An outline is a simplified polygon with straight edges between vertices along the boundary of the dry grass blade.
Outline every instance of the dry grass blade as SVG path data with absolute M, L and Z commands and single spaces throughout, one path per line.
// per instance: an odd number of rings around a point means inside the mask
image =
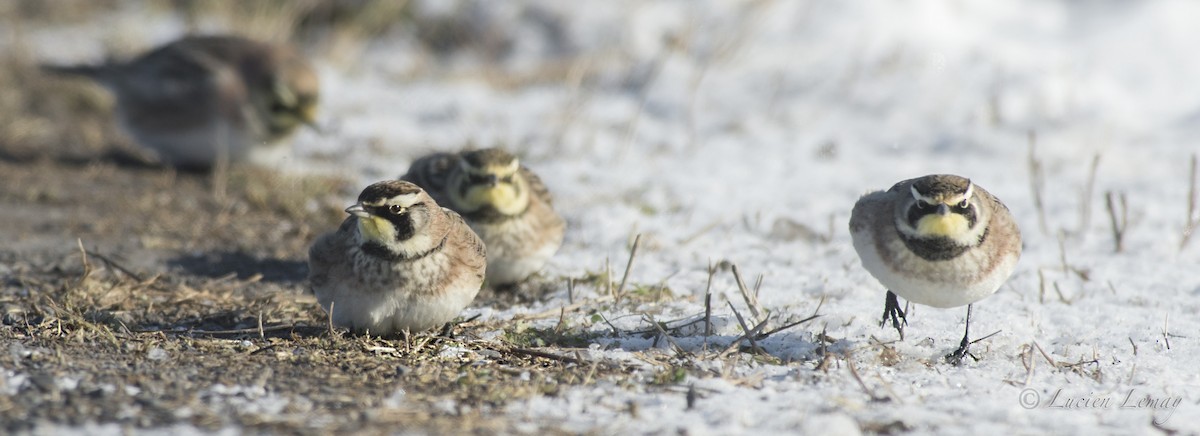
M 712 294 L 711 290 L 714 276 L 717 270 L 710 260 L 708 267 L 708 276 L 706 284 L 704 304 L 705 304 L 704 323 L 705 327 L 704 332 L 705 337 L 711 336 L 713 326 L 711 320 L 712 307 L 711 306 Z
M 1033 343 L 1034 346 L 1039 352 L 1042 356 L 1051 366 L 1059 368 L 1060 364 L 1049 356 L 1040 345 L 1035 340 Z
M 635 237 L 630 253 L 624 273 L 615 293 L 618 302 L 622 296 L 633 264 L 640 244 L 641 236 L 639 232 Z
M 331 338 L 336 338 L 337 336 L 335 332 L 333 320 L 333 314 L 335 302 L 331 300 L 329 309 L 327 313 L 327 331 Z
M 99 259 L 104 262 L 107 266 L 111 267 L 121 272 L 139 282 L 146 282 L 139 274 L 135 273 L 109 257 L 98 252 L 88 250 L 86 254 Z
M 251 335 L 258 335 L 262 338 L 265 338 L 265 333 L 271 333 L 279 331 L 283 331 L 294 330 L 301 326 L 293 324 L 285 324 L 269 326 L 264 326 L 260 323 L 257 327 L 238 329 L 212 330 L 193 329 L 185 330 L 134 330 L 133 333 L 158 333 L 174 335 L 228 336 Z
M 1197 156 L 1193 154 L 1190 160 L 1189 183 L 1186 205 L 1186 215 L 1185 224 L 1179 248 L 1180 252 L 1184 249 L 1200 223 L 1200 217 L 1196 213 L 1197 191 Z
M 805 318 L 785 325 L 760 334 L 754 339 L 760 340 L 765 339 L 774 334 L 794 327 L 808 322 L 818 318 L 822 315 L 812 315 Z
M 1086 235 L 1091 223 L 1092 205 L 1095 183 L 1099 165 L 1101 158 L 1100 154 L 1094 155 L 1090 165 L 1086 184 L 1083 191 L 1080 206 L 1080 220 L 1078 233 L 1081 235 Z
M 561 362 L 565 363 L 581 365 L 587 362 L 572 357 L 560 355 L 553 353 L 531 349 L 518 347 L 509 347 L 498 351 L 502 351 L 511 354 L 522 355 L 530 357 L 542 358 Z
M 590 305 L 605 303 L 613 300 L 612 296 L 606 295 L 593 299 L 581 301 L 556 308 L 548 309 L 540 312 L 529 314 L 517 314 L 513 316 L 513 320 L 517 321 L 522 320 L 529 320 L 549 318 L 559 316 L 562 311 L 573 312 Z
M 851 359 L 846 359 L 847 365 L 852 376 L 859 385 L 863 392 L 867 394 L 872 401 L 884 401 L 888 398 L 880 396 L 873 390 L 869 388 L 859 375 L 853 362 Z
M 1168 328 L 1169 312 L 1164 315 L 1164 320 L 1162 330 L 1162 334 L 1167 351 L 1171 349 L 1170 340 L 1169 341 L 1170 335 L 1168 332 Z
M 1036 132 L 1031 131 L 1028 136 L 1028 165 L 1032 195 L 1037 214 L 1039 227 L 1042 233 L 1046 235 L 1050 234 L 1049 227 L 1047 223 L 1046 215 L 1043 198 L 1043 194 L 1045 183 L 1045 173 L 1042 163 L 1037 157 L 1035 152 L 1037 139 Z
M 88 257 L 88 253 L 83 244 L 81 238 L 77 238 L 77 244 L 80 252 L 81 260 L 84 269 L 78 280 L 74 285 L 75 288 L 81 288 L 87 280 L 92 274 L 93 270 Z
M 1114 240 L 1114 252 L 1121 253 L 1124 248 L 1124 240 L 1128 226 L 1128 208 L 1126 196 L 1123 192 L 1115 196 L 1111 190 L 1106 193 L 1106 205 L 1110 219 L 1112 235 Z
M 998 330 L 994 332 L 977 339 L 970 341 L 970 344 L 974 344 L 988 339 L 1002 332 L 1002 330 Z
M 749 327 L 740 313 L 733 307 L 732 303 L 727 303 L 729 306 L 743 330 L 744 333 L 734 340 L 726 349 L 721 352 L 719 356 L 723 357 L 738 349 L 742 340 L 748 340 L 751 344 L 751 349 L 757 353 L 763 354 L 767 354 L 764 350 L 759 347 L 755 338 L 767 324 L 767 320 L 763 320 L 752 328 Z
M 1046 284 L 1044 270 L 1038 269 L 1039 289 L 1038 296 L 1038 302 L 1044 304 L 1044 299 L 1046 288 Z
M 575 282 L 573 277 L 568 277 L 567 281 L 568 301 L 569 304 L 575 304 L 574 298 L 574 294 Z
M 749 290 L 742 278 L 738 267 L 735 263 L 731 269 L 740 292 L 743 296 L 744 300 L 748 307 L 755 322 L 758 322 L 761 318 L 760 306 L 756 295 Z
M 642 315 L 644 320 L 652 325 L 659 336 L 666 340 L 677 356 L 683 357 L 688 354 L 674 339 L 664 328 L 662 324 L 654 319 L 653 316 L 648 313 L 643 313 Z

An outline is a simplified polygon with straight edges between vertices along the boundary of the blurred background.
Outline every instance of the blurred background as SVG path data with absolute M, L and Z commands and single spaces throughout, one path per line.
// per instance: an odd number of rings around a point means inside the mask
M 932 171 L 969 174 L 1021 209 L 1046 208 L 1050 217 L 1022 222 L 1050 236 L 1060 231 L 1085 235 L 1100 220 L 1077 218 L 1108 190 L 1142 190 L 1136 201 L 1152 204 L 1182 203 L 1187 193 L 1187 159 L 1194 153 L 1200 115 L 1200 62 L 1191 61 L 1200 36 L 1191 29 L 1200 6 L 1189 2 L 1070 2 L 1017 1 L 991 5 L 952 1 L 859 2 L 762 0 L 561 2 L 326 0 L 276 1 L 29 0 L 0 4 L 0 88 L 0 155 L 18 161 L 54 156 L 83 161 L 131 144 L 112 123 L 112 97 L 89 82 L 50 80 L 34 67 L 39 63 L 89 63 L 128 58 L 187 34 L 235 34 L 298 46 L 315 62 L 322 79 L 321 134 L 305 129 L 292 139 L 293 150 L 276 169 L 299 174 L 329 173 L 362 184 L 402 174 L 411 160 L 432 151 L 499 145 L 513 149 L 552 186 L 584 240 L 627 241 L 608 230 L 651 227 L 671 234 L 670 222 L 683 220 L 692 233 L 713 223 L 693 221 L 696 216 L 743 216 L 770 224 L 780 217 L 825 231 L 827 221 L 840 221 L 858 193 Z M 1182 210 L 1168 214 L 1146 207 L 1153 228 L 1177 233 Z

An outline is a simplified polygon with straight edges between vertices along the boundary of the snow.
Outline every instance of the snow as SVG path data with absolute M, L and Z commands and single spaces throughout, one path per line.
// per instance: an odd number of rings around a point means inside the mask
M 727 1 L 616 1 L 583 3 L 544 1 L 510 3 L 478 2 L 476 16 L 515 40 L 512 53 L 497 64 L 469 55 L 437 68 L 415 58 L 411 42 L 379 40 L 350 68 L 321 63 L 325 136 L 303 131 L 286 169 L 354 174 L 364 185 L 403 173 L 411 160 L 430 151 L 503 144 L 515 149 L 550 188 L 570 227 L 563 248 L 544 273 L 551 278 L 603 271 L 606 259 L 620 275 L 634 234 L 643 235 L 630 283 L 666 284 L 678 299 L 644 309 L 661 321 L 702 314 L 709 263 L 736 263 L 749 283 L 762 274 L 761 304 L 780 320 L 805 318 L 820 306 L 820 318 L 759 343 L 779 364 L 742 356 L 694 364 L 721 369 L 691 372 L 681 387 L 619 386 L 602 383 L 564 388 L 560 394 L 513 402 L 502 412 L 519 422 L 555 423 L 567 431 L 702 434 L 855 433 L 905 430 L 948 433 L 1148 433 L 1157 419 L 1164 427 L 1200 432 L 1200 376 L 1195 369 L 1200 306 L 1200 240 L 1179 250 L 1186 206 L 1188 166 L 1200 128 L 1199 33 L 1194 31 L 1200 4 L 1187 2 Z M 877 344 L 896 340 L 895 330 L 878 327 L 885 290 L 859 265 L 845 225 L 857 196 L 909 177 L 943 172 L 965 175 L 1006 202 L 1024 233 L 1024 252 L 1015 274 L 997 294 L 976 304 L 972 337 L 1000 333 L 972 347 L 981 360 L 953 368 L 940 360 L 960 340 L 964 310 L 917 307 L 910 312 L 907 340 L 893 343 L 894 357 Z M 673 338 L 688 351 L 723 348 L 742 332 L 725 301 L 748 313 L 730 273 L 723 269 L 713 281 L 715 334 Z M 588 357 L 637 363 L 639 351 L 672 357 L 671 349 L 636 335 L 599 341 Z M 1103 195 L 1110 191 L 1128 195 L 1130 220 L 1124 252 L 1115 254 Z M 1041 230 L 1030 182 L 1030 156 L 1044 166 L 1046 231 Z M 565 285 L 544 307 L 468 310 L 493 320 L 567 305 Z M 538 72 L 571 61 L 575 82 L 537 80 Z M 818 332 L 838 340 L 829 349 L 844 356 L 820 370 Z M 646 329 L 640 314 L 604 313 L 620 329 Z M 1129 394 L 1165 401 L 1159 408 L 1126 407 Z M 809 227 L 816 237 L 781 238 L 790 222 Z M 1091 198 L 1083 198 L 1093 156 L 1100 158 Z M 541 26 L 555 19 L 566 39 L 549 41 Z M 1108 407 L 1062 407 L 1069 396 Z M 529 78 L 503 84 L 488 80 L 496 75 Z M 698 390 L 693 408 L 687 408 L 687 385 Z M 145 37 L 162 40 L 162 26 L 153 26 Z M 1074 365 L 1070 368 L 1052 368 L 1047 359 Z M 592 325 L 582 313 L 570 323 Z M 8 389 L 24 380 L 9 376 Z

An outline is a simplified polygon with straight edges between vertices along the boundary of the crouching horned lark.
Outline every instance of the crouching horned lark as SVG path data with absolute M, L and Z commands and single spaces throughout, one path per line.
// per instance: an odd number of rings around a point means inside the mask
M 125 130 L 159 162 L 179 167 L 208 168 L 221 161 L 258 161 L 279 152 L 281 143 L 302 124 L 314 125 L 318 95 L 318 79 L 311 65 L 292 48 L 231 36 L 186 37 L 153 50 L 131 61 L 92 66 L 43 66 L 47 71 L 91 78 L 112 91 L 117 99 L 118 117 Z
M 488 252 L 487 280 L 490 286 L 499 287 L 513 285 L 541 269 L 560 247 L 563 240 L 565 224 L 562 218 L 554 211 L 550 194 L 540 179 L 532 172 L 521 165 L 515 156 L 499 148 L 490 148 L 453 154 L 439 153 L 423 157 L 414 162 L 402 179 L 411 181 L 424 188 L 440 203 L 462 214 L 486 244 Z
M 930 175 L 899 182 L 885 192 L 878 191 L 863 195 L 854 206 L 850 221 L 853 244 L 865 268 L 888 289 L 881 327 L 890 319 L 903 340 L 903 325 L 908 322 L 897 300 L 897 295 L 916 303 L 941 308 L 949 308 L 967 305 L 966 328 L 959 348 L 945 358 L 957 366 L 969 352 L 969 326 L 972 304 L 994 293 L 1011 274 L 1020 256 L 1021 242 L 1020 232 L 1006 206 L 998 199 L 966 178 L 953 175 Z
M 418 186 L 402 181 L 385 181 L 372 184 L 362 191 L 356 203 L 345 210 L 350 214 L 337 231 L 320 236 L 309 250 L 310 286 L 322 306 L 330 315 L 334 324 L 362 332 L 385 335 L 400 331 L 422 331 L 449 322 L 473 300 L 483 283 L 486 261 L 484 244 L 457 213 L 441 207 Z

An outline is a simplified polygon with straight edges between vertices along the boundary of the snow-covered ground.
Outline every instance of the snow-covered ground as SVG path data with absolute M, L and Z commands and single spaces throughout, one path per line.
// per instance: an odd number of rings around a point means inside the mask
M 701 314 L 710 262 L 737 264 L 748 282 L 763 275 L 759 299 L 777 325 L 812 314 L 823 298 L 818 320 L 774 335 L 760 344 L 779 364 L 738 353 L 727 359 L 698 360 L 683 384 L 696 386 L 695 405 L 688 409 L 686 389 L 592 385 L 510 404 L 504 413 L 519 421 L 549 423 L 580 432 L 844 433 L 910 430 L 951 433 L 1147 433 L 1156 426 L 1200 432 L 1200 320 L 1200 240 L 1180 249 L 1186 214 L 1189 158 L 1200 150 L 1199 2 L 949 1 L 621 1 L 580 3 L 547 1 L 507 3 L 479 1 L 471 6 L 476 25 L 511 43 L 510 53 L 490 62 L 468 50 L 431 64 L 403 33 L 375 42 L 351 65 L 319 60 L 324 88 L 324 136 L 302 132 L 288 169 L 353 173 L 364 184 L 403 173 L 409 161 L 429 151 L 506 144 L 546 181 L 570 225 L 565 245 L 545 273 L 552 278 L 603 271 L 606 258 L 620 274 L 635 234 L 643 237 L 629 280 L 670 287 L 676 301 L 643 308 L 662 321 Z M 974 308 L 973 337 L 1001 331 L 972 348 L 981 359 L 956 368 L 941 361 L 962 336 L 964 311 L 918 307 L 910 313 L 907 340 L 897 343 L 895 331 L 878 327 L 885 291 L 860 265 L 845 227 L 857 196 L 913 176 L 945 172 L 967 176 L 1005 201 L 1024 233 L 1024 254 L 1010 282 Z M 96 29 L 34 34 L 38 55 L 55 60 L 97 59 Z M 708 345 L 719 350 L 742 333 L 725 301 L 748 313 L 732 275 L 722 269 L 712 287 L 717 328 Z M 648 351 L 654 341 L 632 336 L 599 339 L 589 353 L 611 359 L 636 359 L 628 351 Z M 1115 254 L 1104 194 L 1125 194 L 1129 218 L 1124 251 Z M 566 287 L 542 307 L 471 310 L 498 320 L 566 305 Z M 178 36 L 177 22 L 121 31 L 138 34 L 152 45 Z M 1044 174 L 1045 229 L 1040 223 L 1031 181 L 1031 158 Z M 648 328 L 639 314 L 604 313 L 620 329 Z M 822 369 L 817 336 L 824 328 L 839 356 Z M 705 348 L 703 335 L 674 339 L 689 352 Z M 655 352 L 667 361 L 675 353 L 661 340 Z M 541 78 L 566 68 L 572 81 Z M 1097 156 L 1094 186 L 1089 190 L 1089 173 Z M 582 312 L 571 324 L 592 324 Z

